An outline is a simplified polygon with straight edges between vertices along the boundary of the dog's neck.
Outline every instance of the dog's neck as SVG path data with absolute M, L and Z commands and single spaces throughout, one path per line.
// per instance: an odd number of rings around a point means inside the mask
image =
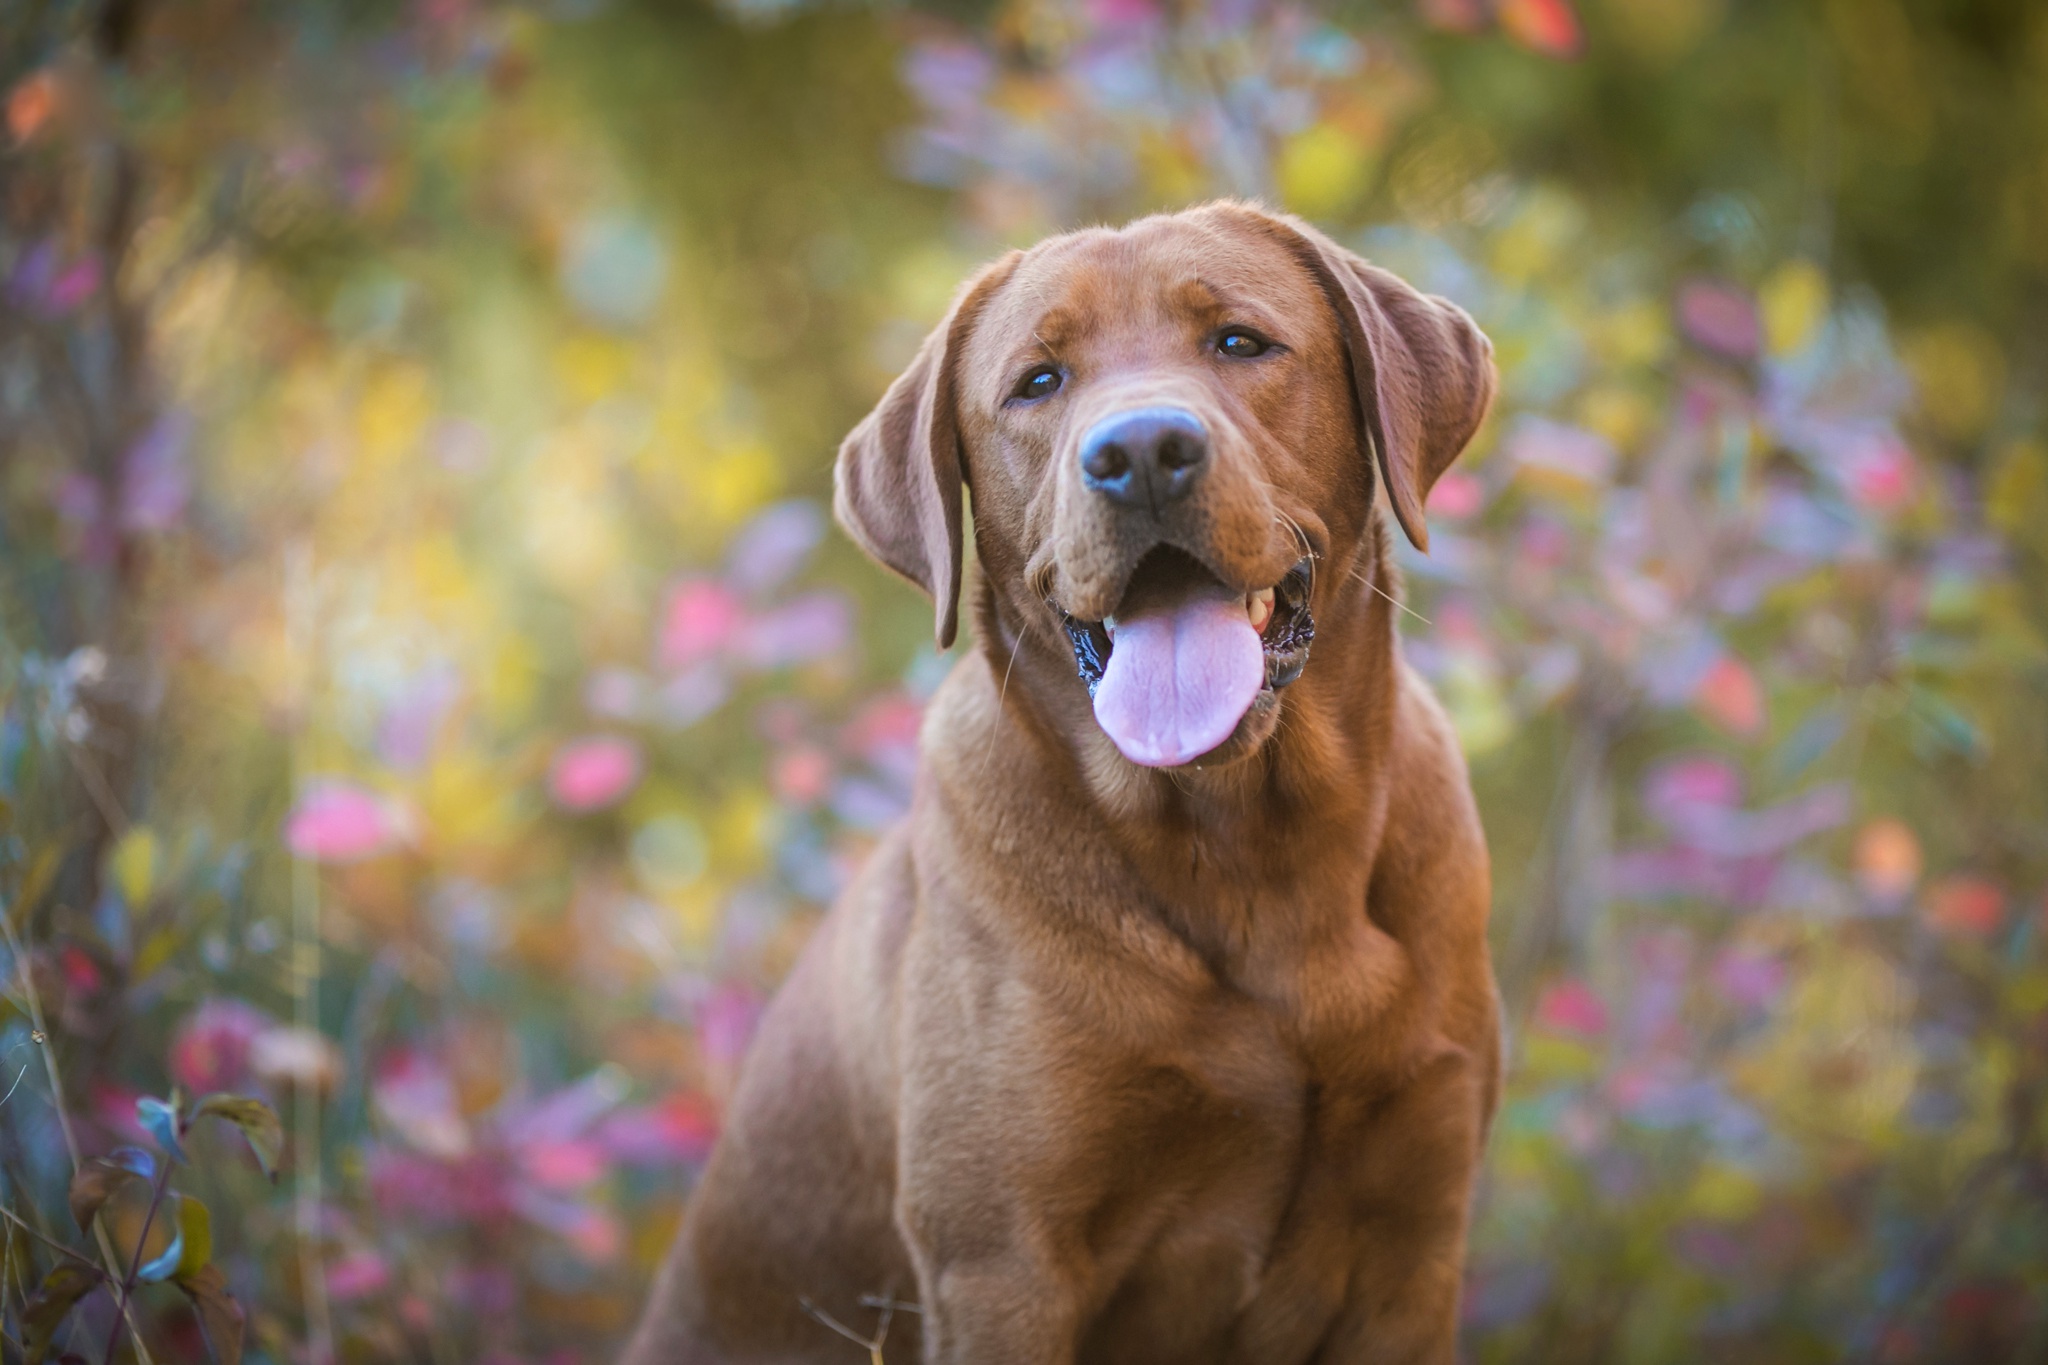
M 1315 590 L 1317 637 L 1304 675 L 1286 690 L 1278 730 L 1257 752 L 1233 763 L 1163 772 L 1123 761 L 1097 728 L 1065 643 L 1016 621 L 985 577 L 976 590 L 979 645 L 1003 695 L 1001 707 L 1016 720 L 1044 762 L 1063 768 L 1176 931 L 1213 956 L 1249 941 L 1255 919 L 1285 911 L 1302 916 L 1355 914 L 1371 877 L 1387 812 L 1391 746 L 1400 684 L 1399 645 L 1394 619 L 1399 588 L 1384 520 L 1376 516 L 1356 555 L 1333 557 L 1326 571 L 1341 576 Z

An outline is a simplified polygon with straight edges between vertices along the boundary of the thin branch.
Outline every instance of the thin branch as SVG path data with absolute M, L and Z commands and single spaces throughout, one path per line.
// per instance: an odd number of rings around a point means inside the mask
M 99 1265 L 80 1252 L 57 1241 L 34 1227 L 5 1205 L 0 1205 L 0 1215 L 57 1254 L 77 1262 L 97 1274 L 104 1273 Z
M 40 1046 L 51 1090 L 51 1099 L 75 1177 L 82 1165 L 82 1158 L 65 1097 L 61 1072 L 28 959 L 13 926 L 10 906 L 0 901 L 0 933 L 19 976 L 34 1031 L 45 1040 Z M 119 1278 L 119 1264 L 103 1212 L 94 1219 L 94 1234 L 109 1276 Z M 133 1314 L 132 1305 L 124 1304 L 121 1315 L 133 1337 L 139 1365 L 155 1365 Z
M 118 1302 L 124 1317 L 130 1304 L 150 1233 L 168 1187 L 170 1175 L 174 1162 L 168 1150 L 159 1166 L 153 1186 L 152 1197 L 140 1230 L 127 1272 L 118 1286 Z M 102 1365 L 112 1365 L 120 1334 L 119 1319 L 110 1332 L 102 1358 Z
M 891 1296 L 862 1295 L 859 1300 L 863 1305 L 880 1309 L 880 1316 L 875 1334 L 871 1337 L 862 1337 L 804 1296 L 799 1296 L 799 1304 L 803 1311 L 821 1324 L 868 1352 L 871 1365 L 885 1365 L 883 1351 L 895 1312 L 900 1308 L 921 1313 L 920 1306 L 900 1303 Z

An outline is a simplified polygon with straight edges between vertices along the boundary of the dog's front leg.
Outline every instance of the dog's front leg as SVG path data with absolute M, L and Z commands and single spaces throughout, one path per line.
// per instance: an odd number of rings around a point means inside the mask
M 1456 1354 L 1462 1275 L 1470 1203 L 1484 1138 L 1488 1107 L 1486 1071 L 1469 1052 L 1451 1048 L 1388 1102 L 1373 1107 L 1371 1123 L 1350 1150 L 1348 1203 L 1357 1213 L 1351 1233 L 1351 1266 L 1344 1308 L 1315 1365 L 1453 1365 Z
M 1093 1276 L 1083 1228 L 1084 1211 L 1097 1201 L 1091 1167 L 1082 1159 L 1087 1127 L 1054 1119 L 1073 1110 L 1057 1096 L 1037 1094 L 1019 1080 L 1034 1070 L 992 1042 L 973 1069 L 949 1064 L 934 1067 L 905 1097 L 899 1128 L 896 1224 L 917 1276 L 926 1365 L 1073 1365 Z M 947 1046 L 966 1042 L 969 1030 L 942 1036 Z
M 1028 1118 L 1012 1126 L 993 1121 L 1008 1108 L 999 1096 L 972 1086 L 969 1093 L 953 1092 L 950 1103 L 909 1107 L 899 1149 L 900 1171 L 895 1219 L 917 1277 L 926 1365 L 1073 1365 L 1087 1277 L 1079 1228 L 1060 1215 L 1056 1190 L 1072 1198 L 1079 1180 L 1059 1178 L 1067 1162 L 1039 1163 L 1018 1160 L 1021 1152 L 1059 1150 L 1066 1146 L 1051 1132 L 1031 1133 Z
M 947 1258 L 913 1242 L 923 1319 L 925 1365 L 1073 1365 L 1077 1336 L 1076 1300 L 1072 1288 L 1046 1259 L 1019 1249 L 987 1249 L 977 1256 Z

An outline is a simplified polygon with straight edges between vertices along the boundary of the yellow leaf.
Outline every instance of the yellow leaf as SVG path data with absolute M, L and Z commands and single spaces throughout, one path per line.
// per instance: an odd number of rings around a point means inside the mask
M 1957 321 L 1931 327 L 1910 338 L 1900 350 L 1914 377 L 1920 409 L 1939 431 L 1954 439 L 1967 439 L 1980 433 L 1993 416 L 2005 386 L 2005 356 L 1996 339 L 1975 323 Z
M 712 832 L 713 858 L 719 866 L 738 871 L 751 871 L 757 867 L 774 836 L 780 812 L 779 806 L 763 791 L 756 790 L 727 799 L 717 817 Z
M 159 931 L 149 936 L 143 943 L 137 953 L 131 971 L 132 979 L 139 981 L 146 980 L 170 958 L 176 946 L 176 937 L 171 931 Z
M 1665 307 L 1654 299 L 1642 298 L 1623 305 L 1592 320 L 1587 329 L 1588 340 L 1597 357 L 1613 366 L 1648 366 L 1658 363 L 1670 349 L 1672 338 Z
M 565 390 L 572 399 L 585 403 L 595 402 L 617 391 L 626 382 L 631 354 L 621 343 L 600 336 L 584 335 L 568 339 L 557 347 L 554 356 L 555 371 Z
M 1642 395 L 1623 387 L 1608 385 L 1591 389 L 1580 399 L 1578 417 L 1580 424 L 1602 436 L 1620 452 L 1636 449 L 1658 414 L 1654 405 Z
M 407 366 L 385 369 L 367 384 L 357 411 L 357 435 L 370 468 L 379 472 L 388 467 L 394 457 L 407 453 L 417 444 L 434 412 L 434 394 L 423 370 Z
M 1281 150 L 1276 171 L 1277 184 L 1287 208 L 1311 218 L 1327 217 L 1349 206 L 1367 186 L 1374 166 L 1368 150 L 1347 130 L 1327 124 L 1317 124 L 1289 138 Z
M 1493 244 L 1493 266 L 1509 283 L 1520 285 L 1534 280 L 1556 262 L 1560 255 L 1582 235 L 1585 214 L 1576 201 L 1560 191 L 1541 187 L 1532 192 Z
M 2030 439 L 2015 442 L 2005 449 L 1986 487 L 1985 507 L 1987 519 L 2000 530 L 2016 537 L 2038 525 L 2037 514 L 2048 509 L 2048 445 Z
M 192 1196 L 186 1195 L 179 1199 L 177 1214 L 183 1249 L 174 1275 L 182 1277 L 194 1274 L 210 1263 L 213 1245 L 210 1216 L 207 1206 Z
M 22 877 L 9 913 L 17 926 L 25 924 L 28 916 L 32 915 L 53 881 L 61 862 L 61 849 L 55 844 L 49 844 L 40 849 Z
M 1700 1169 L 1684 1199 L 1686 1211 L 1695 1216 L 1713 1221 L 1736 1222 L 1750 1217 L 1761 1207 L 1764 1190 L 1753 1176 L 1737 1168 L 1719 1163 L 1710 1163 Z
M 109 871 L 130 908 L 138 908 L 146 904 L 154 887 L 157 873 L 159 852 L 157 839 L 150 828 L 138 825 L 130 828 L 119 841 L 109 859 Z
M 719 456 L 700 474 L 699 485 L 702 512 L 713 522 L 720 525 L 729 525 L 759 507 L 782 489 L 782 472 L 769 451 L 763 447 L 748 447 Z
M 1531 1032 L 1524 1037 L 1521 1072 L 1530 1078 L 1555 1079 L 1585 1078 L 1597 1074 L 1602 1060 L 1596 1051 L 1581 1041 L 1540 1032 Z
M 1148 132 L 1140 139 L 1137 156 L 1144 182 L 1158 200 L 1170 202 L 1191 201 L 1201 197 L 1205 175 L 1199 161 L 1178 139 L 1156 132 Z
M 1773 354 L 1784 355 L 1799 351 L 1811 340 L 1825 319 L 1829 301 L 1829 289 L 1826 275 L 1814 262 L 1795 258 L 1781 265 L 1766 279 L 1760 291 L 1760 302 L 1768 347 Z

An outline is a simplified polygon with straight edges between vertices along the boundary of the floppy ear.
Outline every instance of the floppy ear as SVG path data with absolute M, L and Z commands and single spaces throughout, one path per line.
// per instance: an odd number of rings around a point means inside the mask
M 1424 295 L 1394 275 L 1372 265 L 1299 220 L 1280 219 L 1298 241 L 1301 258 L 1321 284 L 1337 314 L 1348 350 L 1359 407 L 1395 515 L 1411 542 L 1421 551 L 1429 548 L 1424 508 L 1430 489 L 1471 439 L 1488 411 L 1497 386 L 1491 344 L 1463 310 L 1442 297 Z
M 962 499 L 964 458 L 960 448 L 954 368 L 980 309 L 1022 256 L 1016 252 L 984 268 L 961 288 L 944 320 L 925 338 L 908 368 L 894 380 L 876 407 L 854 428 L 841 445 L 836 462 L 834 510 L 839 523 L 870 556 L 923 589 L 935 602 L 937 647 L 950 648 L 956 636 L 963 554 Z

